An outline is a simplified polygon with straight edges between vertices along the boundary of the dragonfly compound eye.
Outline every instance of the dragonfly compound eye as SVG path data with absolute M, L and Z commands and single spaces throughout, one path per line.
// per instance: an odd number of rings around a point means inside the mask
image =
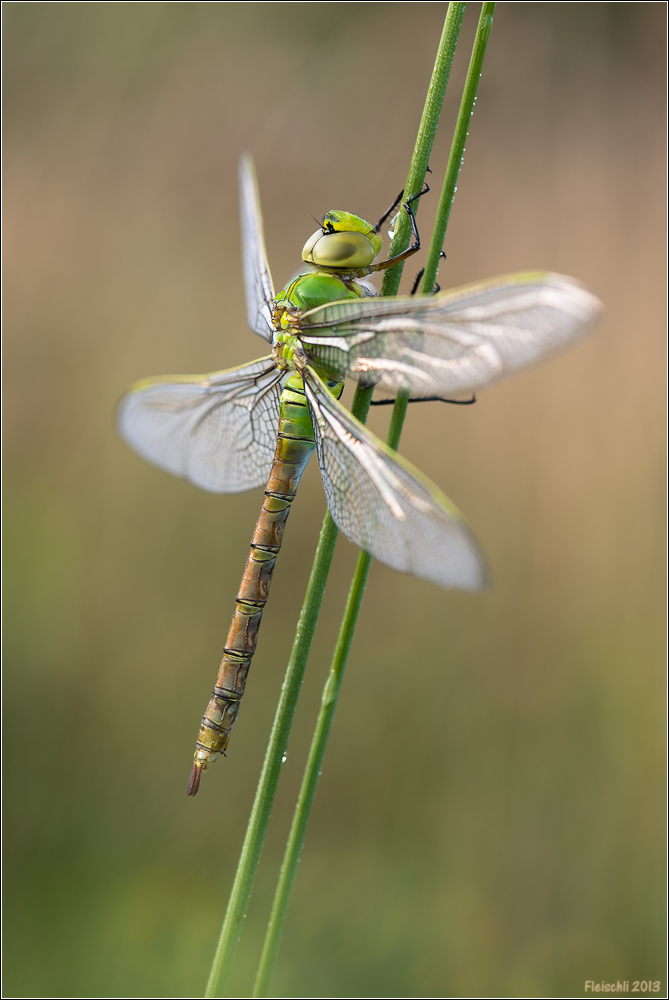
M 303 260 L 325 267 L 333 268 L 354 269 L 364 268 L 371 264 L 376 255 L 376 251 L 369 238 L 360 232 L 348 231 L 324 232 L 321 230 L 312 236 L 305 245 L 302 255 Z

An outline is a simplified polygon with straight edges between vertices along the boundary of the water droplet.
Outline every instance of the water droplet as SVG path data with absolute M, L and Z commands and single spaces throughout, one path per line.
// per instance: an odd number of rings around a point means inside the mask
M 285 762 L 287 758 L 287 754 L 284 753 L 281 761 L 282 763 Z

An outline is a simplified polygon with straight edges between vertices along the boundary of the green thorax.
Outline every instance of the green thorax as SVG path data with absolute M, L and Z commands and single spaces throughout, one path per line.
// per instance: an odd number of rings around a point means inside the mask
M 363 296 L 363 291 L 354 280 L 338 276 L 333 273 L 310 268 L 307 273 L 303 273 L 292 279 L 276 297 L 276 304 L 274 317 L 279 329 L 274 333 L 275 356 L 288 366 L 292 366 L 293 353 L 302 349 L 296 334 L 299 329 L 299 318 L 301 314 L 317 307 L 345 299 L 356 299 Z M 326 378 L 334 372 L 316 365 L 316 369 L 321 376 Z
M 292 279 L 276 297 L 276 302 L 285 301 L 301 311 L 307 311 L 314 308 L 344 299 L 354 299 L 363 296 L 363 291 L 356 281 L 349 278 L 324 269 L 314 268 L 307 273 L 303 273 Z

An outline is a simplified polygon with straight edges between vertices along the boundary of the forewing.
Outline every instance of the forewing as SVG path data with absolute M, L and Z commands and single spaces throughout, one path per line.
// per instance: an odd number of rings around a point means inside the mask
M 240 368 L 199 376 L 150 379 L 137 383 L 119 403 L 117 415 L 119 433 L 128 445 L 151 463 L 206 490 L 222 493 L 240 492 L 262 485 L 267 481 L 272 464 L 277 438 L 281 376 L 268 356 Z
M 441 491 L 417 470 L 373 435 L 336 400 L 313 370 L 307 369 L 303 374 L 306 394 L 314 427 L 320 467 L 328 504 L 335 523 L 349 539 L 389 567 L 450 588 L 477 590 L 486 586 L 486 573 L 482 557 L 462 515 Z
M 274 298 L 274 291 L 267 261 L 263 234 L 262 217 L 254 165 L 250 156 L 243 156 L 239 162 L 240 201 L 243 265 L 248 323 L 252 330 L 268 341 L 272 342 L 273 330 L 271 305 Z
M 305 353 L 313 363 L 334 373 L 347 374 L 391 392 L 407 390 L 413 395 L 439 395 L 476 391 L 560 350 L 585 335 L 598 320 L 602 307 L 598 299 L 573 279 L 555 274 L 542 273 L 508 276 L 433 296 L 402 297 L 340 302 L 306 312 L 299 330 Z

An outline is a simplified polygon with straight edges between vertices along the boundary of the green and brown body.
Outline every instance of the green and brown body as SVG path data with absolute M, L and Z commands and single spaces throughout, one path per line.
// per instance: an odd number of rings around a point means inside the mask
M 277 446 L 261 512 L 255 529 L 216 683 L 200 727 L 188 793 L 193 796 L 197 792 L 201 774 L 226 748 L 239 708 L 252 658 L 256 648 L 258 632 L 285 526 L 302 474 L 315 448 L 315 438 L 299 368 L 307 363 L 298 336 L 301 316 L 310 310 L 329 303 L 376 294 L 375 289 L 364 282 L 365 276 L 403 258 L 409 251 L 381 265 L 371 264 L 381 248 L 381 238 L 376 227 L 346 212 L 332 211 L 325 216 L 323 226 L 312 236 L 303 249 L 303 268 L 274 299 L 272 316 L 274 357 L 278 370 L 294 371 L 285 384 L 281 398 Z M 314 362 L 315 368 L 338 399 L 343 389 L 343 379 L 330 370 L 324 353 L 322 365 Z
M 286 383 L 281 398 L 277 446 L 260 513 L 254 532 L 216 682 L 198 733 L 194 763 L 189 788 L 190 796 L 197 792 L 201 773 L 220 753 L 224 753 L 238 712 L 252 658 L 256 648 L 258 633 L 286 523 L 301 477 L 315 449 L 314 433 L 300 375 L 296 371 Z M 343 381 L 332 388 L 340 396 L 343 386 Z

